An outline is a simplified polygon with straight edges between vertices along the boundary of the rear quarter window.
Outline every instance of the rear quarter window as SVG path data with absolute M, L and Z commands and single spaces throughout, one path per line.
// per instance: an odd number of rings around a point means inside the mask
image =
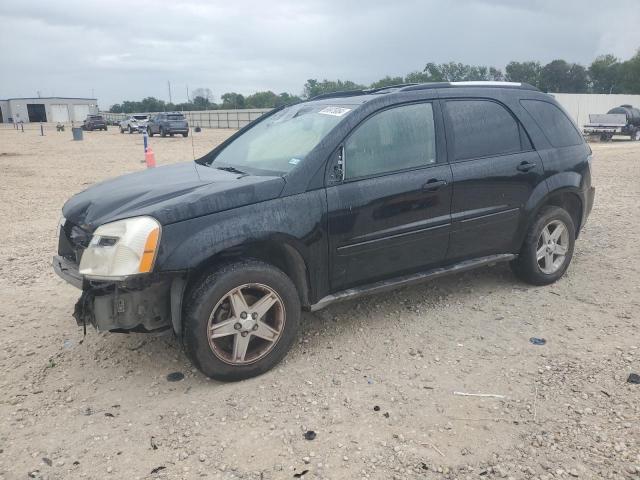
M 532 117 L 552 146 L 557 148 L 578 145 L 584 142 L 583 138 L 573 123 L 562 110 L 555 105 L 551 103 L 539 100 L 521 100 L 520 103 Z

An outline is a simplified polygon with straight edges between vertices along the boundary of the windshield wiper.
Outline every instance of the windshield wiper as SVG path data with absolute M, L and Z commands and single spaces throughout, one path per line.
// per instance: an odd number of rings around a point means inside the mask
M 243 174 L 247 174 L 247 173 L 236 168 L 231 166 L 218 166 L 217 169 L 230 172 L 232 173 Z

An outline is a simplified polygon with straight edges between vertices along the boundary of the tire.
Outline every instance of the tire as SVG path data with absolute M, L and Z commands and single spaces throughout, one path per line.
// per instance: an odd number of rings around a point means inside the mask
M 188 138 L 188 132 L 184 133 L 181 135 L 186 138 L 187 136 Z
M 153 137 L 154 134 L 151 128 L 148 128 L 147 131 L 149 137 Z
M 124 131 L 123 127 L 120 126 L 119 129 L 120 127 L 120 133 L 123 134 L 124 134 Z
M 174 136 L 174 133 L 171 133 L 169 134 L 171 138 L 172 137 Z
M 200 371 L 207 376 L 220 381 L 236 381 L 253 377 L 268 371 L 284 358 L 295 339 L 300 324 L 301 308 L 298 293 L 293 283 L 284 272 L 266 263 L 255 260 L 246 260 L 241 262 L 226 264 L 206 275 L 185 294 L 184 331 L 183 340 L 186 354 Z M 231 292 L 237 292 L 242 285 L 242 297 L 255 295 L 250 307 L 244 307 L 249 309 L 259 302 L 264 291 L 252 291 L 254 287 L 269 290 L 263 298 L 269 297 L 275 302 L 262 317 L 252 321 L 251 312 L 238 322 L 228 299 Z M 236 361 L 236 343 L 247 337 L 247 358 L 242 361 Z M 210 321 L 219 326 L 220 338 L 209 340 Z M 277 333 L 278 337 L 273 341 L 264 340 L 252 331 Z M 257 327 L 266 323 L 271 327 L 270 331 Z M 227 331 L 222 330 L 227 321 Z
M 131 134 L 135 133 L 134 132 L 133 128 L 129 125 L 128 129 L 128 133 Z
M 160 129 L 160 133 L 161 137 L 166 137 L 166 133 L 162 127 Z
M 568 268 L 572 258 L 575 244 L 575 235 L 576 229 L 573 219 L 566 210 L 555 206 L 545 206 L 540 211 L 527 233 L 518 258 L 511 263 L 512 269 L 518 278 L 527 283 L 534 285 L 547 285 L 555 282 L 562 277 Z M 563 226 L 564 230 L 560 235 L 556 244 L 548 244 L 545 250 L 543 230 L 547 228 L 547 236 L 550 230 L 552 238 L 558 226 Z M 544 256 L 539 261 L 538 256 L 541 251 Z M 565 255 L 556 255 L 563 250 Z

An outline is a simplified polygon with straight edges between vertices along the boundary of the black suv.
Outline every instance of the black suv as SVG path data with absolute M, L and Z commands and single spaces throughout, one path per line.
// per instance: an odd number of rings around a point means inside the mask
M 176 112 L 171 112 L 167 113 L 160 113 L 155 115 L 150 118 L 147 124 L 147 131 L 149 136 L 152 136 L 157 133 L 164 137 L 168 135 L 172 136 L 177 133 L 182 134 L 183 138 L 188 136 L 189 128 L 188 122 L 182 113 Z
M 89 131 L 98 130 L 102 130 L 107 131 L 107 125 L 105 119 L 100 115 L 88 115 L 84 121 L 82 125 L 82 129 Z
M 83 290 L 74 315 L 80 325 L 93 324 L 99 331 L 154 331 L 171 328 L 182 341 L 187 354 L 203 373 L 216 379 L 237 380 L 265 372 L 283 358 L 295 338 L 302 309 L 315 311 L 331 303 L 497 262 L 509 262 L 518 278 L 538 286 L 557 281 L 569 267 L 576 239 L 592 207 L 594 196 L 590 174 L 591 151 L 578 130 L 552 97 L 524 84 L 490 83 L 439 83 L 401 86 L 326 95 L 266 114 L 196 161 L 147 170 L 106 181 L 72 197 L 64 206 L 54 267 L 59 276 Z

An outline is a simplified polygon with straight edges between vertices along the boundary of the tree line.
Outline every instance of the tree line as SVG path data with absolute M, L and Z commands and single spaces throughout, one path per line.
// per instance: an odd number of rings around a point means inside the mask
M 507 81 L 528 83 L 547 93 L 615 93 L 640 94 L 640 49 L 632 58 L 623 61 L 610 54 L 597 57 L 588 67 L 560 59 L 552 61 L 545 65 L 537 61 L 511 62 L 503 70 L 490 66 L 471 65 L 453 62 L 437 64 L 428 62 L 423 70 L 412 72 L 404 76 L 387 76 L 369 85 L 364 85 L 348 80 L 325 80 L 308 79 L 300 96 L 284 92 L 279 94 L 269 91 L 257 92 L 247 96 L 234 92 L 223 93 L 220 104 L 215 102 L 211 90 L 207 88 L 194 89 L 192 98 L 187 102 L 175 104 L 152 97 L 147 97 L 140 101 L 126 101 L 112 106 L 110 112 L 117 113 L 257 108 L 271 108 L 294 103 L 323 94 L 338 91 L 376 88 L 405 83 L 412 83 L 464 81 Z

